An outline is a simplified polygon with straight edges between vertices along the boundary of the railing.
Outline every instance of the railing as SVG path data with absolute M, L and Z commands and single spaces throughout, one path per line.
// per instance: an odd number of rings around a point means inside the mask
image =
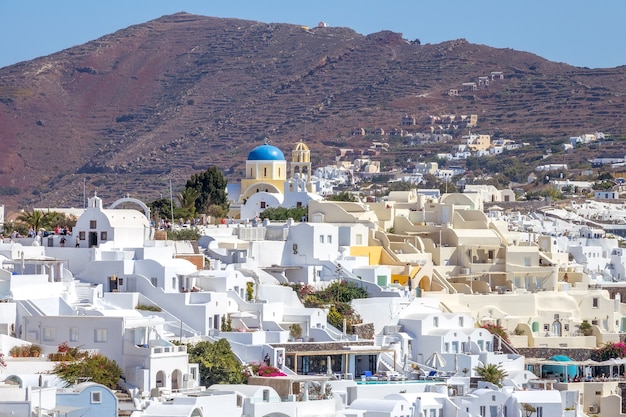
M 502 351 L 509 354 L 514 354 L 519 355 L 519 353 L 515 348 L 515 347 L 508 342 L 503 338 L 500 335 L 494 334 L 494 343 L 497 339 L 497 343 L 502 347 Z

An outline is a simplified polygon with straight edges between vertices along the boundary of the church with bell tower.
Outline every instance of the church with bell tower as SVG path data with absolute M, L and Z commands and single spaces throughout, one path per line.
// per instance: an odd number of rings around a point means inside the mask
M 286 188 L 290 191 L 313 192 L 313 189 L 311 181 L 311 172 L 310 151 L 307 145 L 300 141 L 292 151 L 292 159 L 289 165 L 289 169 L 290 177 L 287 181 Z
M 263 144 L 256 147 L 249 152 L 246 162 L 245 175 L 238 184 L 228 184 L 227 188 L 230 206 L 229 216 L 236 218 L 253 218 L 259 215 L 266 207 L 281 207 L 290 208 L 307 206 L 309 200 L 322 200 L 321 196 L 313 192 L 310 151 L 307 145 L 301 141 L 296 144 L 291 155 L 291 161 L 287 163 L 284 154 L 278 147 L 270 145 L 266 139 Z

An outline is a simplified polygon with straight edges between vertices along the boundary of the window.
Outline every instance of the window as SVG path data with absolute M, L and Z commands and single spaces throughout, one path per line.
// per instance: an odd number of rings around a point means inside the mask
M 438 327 L 439 325 L 439 317 L 433 317 L 433 325 L 434 327 Z
M 319 242 L 323 244 L 324 242 L 324 235 L 320 235 L 319 238 Z
M 73 327 L 69 329 L 69 341 L 72 342 L 78 342 L 78 328 L 74 327 Z
M 264 168 L 264 174 L 263 174 L 265 178 L 267 175 L 267 168 Z
M 85 231 L 80 231 L 79 234 L 79 240 L 85 240 L 85 235 L 86 237 Z
M 327 235 L 327 241 L 329 244 L 332 243 L 332 235 Z
M 42 331 L 42 335 L 43 341 L 54 341 L 56 338 L 56 329 L 57 328 L 45 326 Z
M 482 417 L 486 417 L 486 406 L 480 406 L 479 416 L 480 415 Z
M 596 297 L 595 296 L 592 300 L 592 307 L 594 308 L 598 308 L 598 298 Z
M 260 208 L 262 209 L 265 209 L 266 207 L 266 202 L 262 201 L 260 204 Z
M 104 241 L 108 240 L 108 233 L 107 231 L 103 231 L 102 230 L 100 239 Z
M 97 221 L 95 220 L 90 220 L 90 229 L 96 229 L 97 227 Z
M 108 340 L 108 329 L 104 328 L 98 328 L 94 329 L 94 342 L 97 343 L 106 343 Z
M 536 406 L 536 417 L 543 417 L 543 408 L 542 406 L 538 406 L 537 408 Z
M 361 234 L 357 234 L 355 238 L 355 244 L 358 245 L 362 245 L 362 236 Z
M 94 391 L 92 392 L 91 393 L 91 403 L 93 404 L 97 404 L 101 403 L 101 391 Z
M 158 278 L 156 277 L 151 277 L 151 284 L 155 287 L 159 286 L 158 285 Z
M 459 327 L 463 327 L 464 323 L 463 317 L 459 317 L 458 321 L 458 325 Z

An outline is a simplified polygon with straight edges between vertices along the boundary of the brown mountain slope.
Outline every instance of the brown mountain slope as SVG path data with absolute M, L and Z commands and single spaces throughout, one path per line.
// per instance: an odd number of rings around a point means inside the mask
M 398 128 L 403 114 L 414 115 L 420 123 L 432 114 L 479 114 L 478 132 L 499 132 L 513 137 L 533 135 L 560 138 L 591 132 L 624 133 L 625 129 L 626 67 L 594 70 L 550 62 L 529 53 L 470 44 L 463 39 L 430 46 L 404 40 L 399 33 L 385 32 L 364 36 L 346 28 L 304 28 L 299 26 L 197 16 L 181 13 L 134 26 L 55 54 L 0 69 L 0 137 L 3 151 L 0 163 L 0 202 L 11 208 L 21 205 L 52 206 L 82 206 L 84 189 L 89 195 L 95 190 L 108 201 L 129 194 L 146 201 L 168 195 L 170 178 L 179 188 L 190 175 L 215 163 L 236 178 L 250 149 L 267 136 L 287 153 L 299 139 L 306 139 L 320 161 L 330 162 L 335 151 L 321 143 L 341 139 L 349 144 L 356 140 L 349 132 L 356 127 Z M 502 71 L 506 79 L 492 82 L 489 87 L 451 97 L 447 92 L 493 71 Z

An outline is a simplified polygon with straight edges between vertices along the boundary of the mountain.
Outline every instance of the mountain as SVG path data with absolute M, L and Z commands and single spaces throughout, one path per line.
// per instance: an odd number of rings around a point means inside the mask
M 288 154 L 298 140 L 304 139 L 315 155 L 314 163 L 334 162 L 336 145 L 357 146 L 366 142 L 363 137 L 350 135 L 355 128 L 398 129 L 405 114 L 417 119 L 416 130 L 429 131 L 429 115 L 478 115 L 476 132 L 511 137 L 542 137 L 551 140 L 598 131 L 616 134 L 625 133 L 626 68 L 590 69 L 551 62 L 529 53 L 472 44 L 464 40 L 422 45 L 418 40 L 405 40 L 401 34 L 385 31 L 364 36 L 348 28 L 303 26 L 217 18 L 178 13 L 124 29 L 93 41 L 39 58 L 0 69 L 0 202 L 9 208 L 26 207 L 82 206 L 84 194 L 96 192 L 110 203 L 127 194 L 146 201 L 169 195 L 169 180 L 179 189 L 190 175 L 216 164 L 234 179 L 241 176 L 246 154 L 266 137 Z M 504 77 L 472 91 L 462 85 L 493 73 L 501 71 Z M 448 95 L 455 88 L 459 96 Z

